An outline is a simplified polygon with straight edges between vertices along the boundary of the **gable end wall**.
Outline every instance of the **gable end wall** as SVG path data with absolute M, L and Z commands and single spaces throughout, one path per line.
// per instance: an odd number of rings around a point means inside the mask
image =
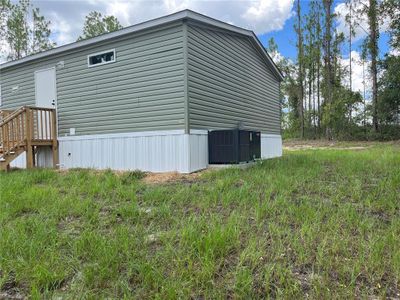
M 281 110 L 279 100 L 279 82 L 268 67 L 263 58 L 253 44 L 250 38 L 188 23 L 188 84 L 190 129 L 226 129 L 239 128 L 253 130 L 258 130 L 264 133 L 281 135 Z

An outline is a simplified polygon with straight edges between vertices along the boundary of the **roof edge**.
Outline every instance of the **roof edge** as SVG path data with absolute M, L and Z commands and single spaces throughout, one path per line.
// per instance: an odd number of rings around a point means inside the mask
M 183 19 L 187 17 L 187 10 L 179 11 L 179 12 L 164 16 L 154 19 L 123 28 L 123 29 L 108 33 L 103 34 L 98 36 L 80 41 L 74 42 L 64 45 L 48 50 L 38 53 L 27 56 L 20 59 L 7 62 L 0 64 L 0 69 L 3 69 L 30 61 L 56 54 L 75 49 L 91 45 L 114 38 L 122 36 L 143 30 L 151 28 L 169 23 Z
M 100 42 L 126 35 L 147 29 L 148 29 L 185 19 L 191 19 L 199 22 L 204 23 L 223 29 L 234 32 L 251 37 L 255 42 L 266 59 L 271 65 L 275 74 L 280 82 L 284 78 L 279 69 L 268 54 L 263 46 L 253 31 L 241 28 L 221 21 L 196 12 L 187 9 L 178 12 L 157 18 L 133 25 L 120 30 L 108 33 L 92 38 L 64 45 L 16 60 L 0 64 L 0 70 L 27 62 L 79 48 L 91 45 Z

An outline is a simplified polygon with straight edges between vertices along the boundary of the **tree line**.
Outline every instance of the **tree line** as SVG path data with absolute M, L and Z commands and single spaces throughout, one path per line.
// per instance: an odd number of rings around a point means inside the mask
M 297 57 L 296 62 L 283 58 L 276 62 L 286 77 L 281 86 L 282 92 L 281 99 L 283 107 L 283 127 L 285 137 L 341 139 L 400 139 L 400 57 L 387 52 L 381 60 L 378 51 L 380 27 L 384 22 L 388 23 L 391 49 L 395 52 L 400 53 L 400 1 L 396 0 L 345 0 L 346 10 L 345 21 L 347 33 L 339 32 L 336 25 L 339 16 L 334 13 L 333 0 L 311 0 L 307 12 L 303 12 L 302 1 L 295 0 L 295 25 Z M 367 83 L 372 88 L 362 91 L 354 91 L 352 73 L 352 54 L 355 31 L 359 27 L 367 33 L 361 48 L 361 56 L 365 69 L 364 88 Z M 278 52 L 277 44 L 271 38 L 267 49 L 272 56 Z M 349 65 L 343 65 L 345 48 L 349 54 Z M 367 20 L 367 29 L 360 24 L 362 19 Z
M 294 6 L 297 58 L 295 62 L 282 57 L 276 61 L 285 78 L 281 85 L 281 94 L 284 135 L 285 137 L 343 139 L 400 139 L 400 0 L 345 0 L 347 11 L 345 18 L 347 34 L 338 31 L 336 25 L 338 16 L 334 13 L 333 0 L 311 0 L 305 13 L 302 6 L 302 1 L 295 0 Z M 51 38 L 51 24 L 29 0 L 21 0 L 13 4 L 10 0 L 0 0 L 0 44 L 2 52 L 8 52 L 7 59 L 12 60 L 53 48 L 57 45 Z M 83 40 L 123 28 L 115 16 L 104 16 L 99 12 L 93 11 L 86 16 L 81 35 L 76 40 Z M 364 88 L 364 92 L 354 91 L 352 73 L 353 62 L 352 58 L 353 42 L 356 29 L 361 27 L 366 33 L 361 49 L 361 57 L 365 70 L 364 87 L 369 82 L 370 89 Z M 387 52 L 383 58 L 379 58 L 380 25 L 387 22 L 391 48 L 398 56 Z M 266 48 L 271 55 L 278 53 L 278 47 L 272 38 Z M 349 52 L 349 65 L 343 65 L 344 49 Z M 358 21 L 366 18 L 368 24 L 367 29 Z
M 34 7 L 30 0 L 24 0 L 14 3 L 9 0 L 0 0 L 0 41 L 1 51 L 6 53 L 6 60 L 12 60 L 19 59 L 25 56 L 33 54 L 54 48 L 57 44 L 51 38 L 51 22 L 46 19 L 40 12 L 39 8 Z M 82 29 L 82 33 L 77 40 L 82 40 L 100 35 L 109 32 L 121 29 L 123 27 L 115 16 L 103 16 L 100 12 L 92 11 L 85 17 L 85 21 Z

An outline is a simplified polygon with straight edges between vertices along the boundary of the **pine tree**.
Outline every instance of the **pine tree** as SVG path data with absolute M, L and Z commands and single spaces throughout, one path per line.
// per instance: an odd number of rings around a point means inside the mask
M 317 89 L 316 94 L 317 92 L 317 97 L 318 119 L 318 133 L 321 134 L 321 122 L 322 118 L 321 105 L 321 70 L 322 48 L 322 29 L 321 24 L 322 8 L 319 1 L 317 0 L 313 2 L 316 12 L 315 17 L 316 15 L 316 19 L 315 26 L 316 24 L 315 32 L 316 40 L 315 44 L 316 50 L 316 59 L 317 67 L 316 65 L 317 70 L 316 71 Z
M 325 28 L 323 41 L 324 57 L 324 90 L 323 88 L 324 96 L 324 114 L 327 118 L 326 123 L 326 138 L 331 140 L 332 136 L 332 132 L 330 119 L 331 115 L 331 107 L 333 103 L 333 96 L 334 80 L 332 62 L 332 13 L 332 0 L 323 0 L 324 11 L 325 19 Z
M 40 15 L 39 7 L 32 10 L 33 18 L 32 39 L 30 52 L 35 53 L 47 50 L 53 48 L 56 44 L 50 40 L 51 31 L 49 27 L 50 25 L 50 21 L 46 21 L 44 17 Z
M 348 9 L 348 12 L 345 17 L 346 24 L 348 25 L 348 37 L 349 57 L 349 88 L 351 91 L 353 87 L 352 76 L 352 39 L 355 35 L 354 24 L 355 23 L 353 19 L 353 0 L 346 0 L 346 5 Z M 352 107 L 349 107 L 349 122 L 351 122 L 352 116 Z
M 378 9 L 377 0 L 369 0 L 369 5 L 367 11 L 368 20 L 369 26 L 369 34 L 367 46 L 368 48 L 371 60 L 371 65 L 372 87 L 372 114 L 373 128 L 376 133 L 378 130 L 378 84 L 377 79 L 378 73 L 377 69 L 378 51 L 379 28 L 378 19 Z
M 96 11 L 92 11 L 85 17 L 85 21 L 82 35 L 78 39 L 78 41 L 98 36 L 102 34 L 115 31 L 123 28 L 116 17 L 112 16 L 105 16 L 103 17 L 101 13 Z
M 50 22 L 45 19 L 40 13 L 39 9 L 33 7 L 29 0 L 20 0 L 18 3 L 14 4 L 7 0 L 0 0 L 1 4 L 0 15 L 1 15 L 0 28 L 0 37 L 3 47 L 9 51 L 7 57 L 10 60 L 20 59 L 25 56 L 53 48 L 56 44 L 50 40 Z
M 372 119 L 373 131 L 376 132 L 378 131 L 378 72 L 377 63 L 378 65 L 378 56 L 379 50 L 378 46 L 379 34 L 379 18 L 381 17 L 379 13 L 379 8 L 377 0 L 368 0 L 368 4 L 362 3 L 364 2 L 359 2 L 359 8 L 356 13 L 360 16 L 366 16 L 369 25 L 368 32 L 363 28 L 367 35 L 365 39 L 362 47 L 368 57 L 371 61 L 369 71 L 371 77 L 372 87 L 372 104 L 370 108 Z
M 315 138 L 317 134 L 317 115 L 316 111 L 317 107 L 316 99 L 317 97 L 319 102 L 319 76 L 321 60 L 321 49 L 320 37 L 321 33 L 320 22 L 320 6 L 318 1 L 314 0 L 310 3 L 308 15 L 306 17 L 306 23 L 305 28 L 306 34 L 305 59 L 307 63 L 307 73 L 308 95 L 308 124 L 310 129 L 314 128 L 313 133 Z
M 301 133 L 301 137 L 304 138 L 304 110 L 303 106 L 304 96 L 304 62 L 303 41 L 302 20 L 301 11 L 300 0 L 297 0 L 296 10 L 297 18 L 297 25 L 295 25 L 295 30 L 297 34 L 297 45 L 298 53 L 297 57 L 298 71 L 297 81 L 298 95 L 298 109 L 297 107 L 299 117 L 300 129 Z
M 388 31 L 390 35 L 390 44 L 393 49 L 400 51 L 400 1 L 396 0 L 384 0 L 381 4 L 381 9 L 384 17 L 387 17 L 389 21 L 389 29 Z

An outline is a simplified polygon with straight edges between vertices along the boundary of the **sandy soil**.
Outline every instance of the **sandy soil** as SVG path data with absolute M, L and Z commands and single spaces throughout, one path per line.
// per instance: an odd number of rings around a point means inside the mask
M 148 173 L 143 179 L 144 182 L 148 184 L 152 184 L 173 183 L 177 182 L 186 183 L 191 183 L 195 181 L 204 173 L 210 171 L 207 169 L 193 173 L 189 174 L 181 174 L 177 172 L 157 173 Z
M 283 142 L 283 149 L 290 151 L 312 149 L 320 149 L 355 150 L 363 150 L 374 146 L 380 144 L 392 144 L 400 146 L 400 141 L 382 142 L 357 141 L 342 142 L 325 140 L 298 140 L 294 139 L 292 140 L 287 140 Z

